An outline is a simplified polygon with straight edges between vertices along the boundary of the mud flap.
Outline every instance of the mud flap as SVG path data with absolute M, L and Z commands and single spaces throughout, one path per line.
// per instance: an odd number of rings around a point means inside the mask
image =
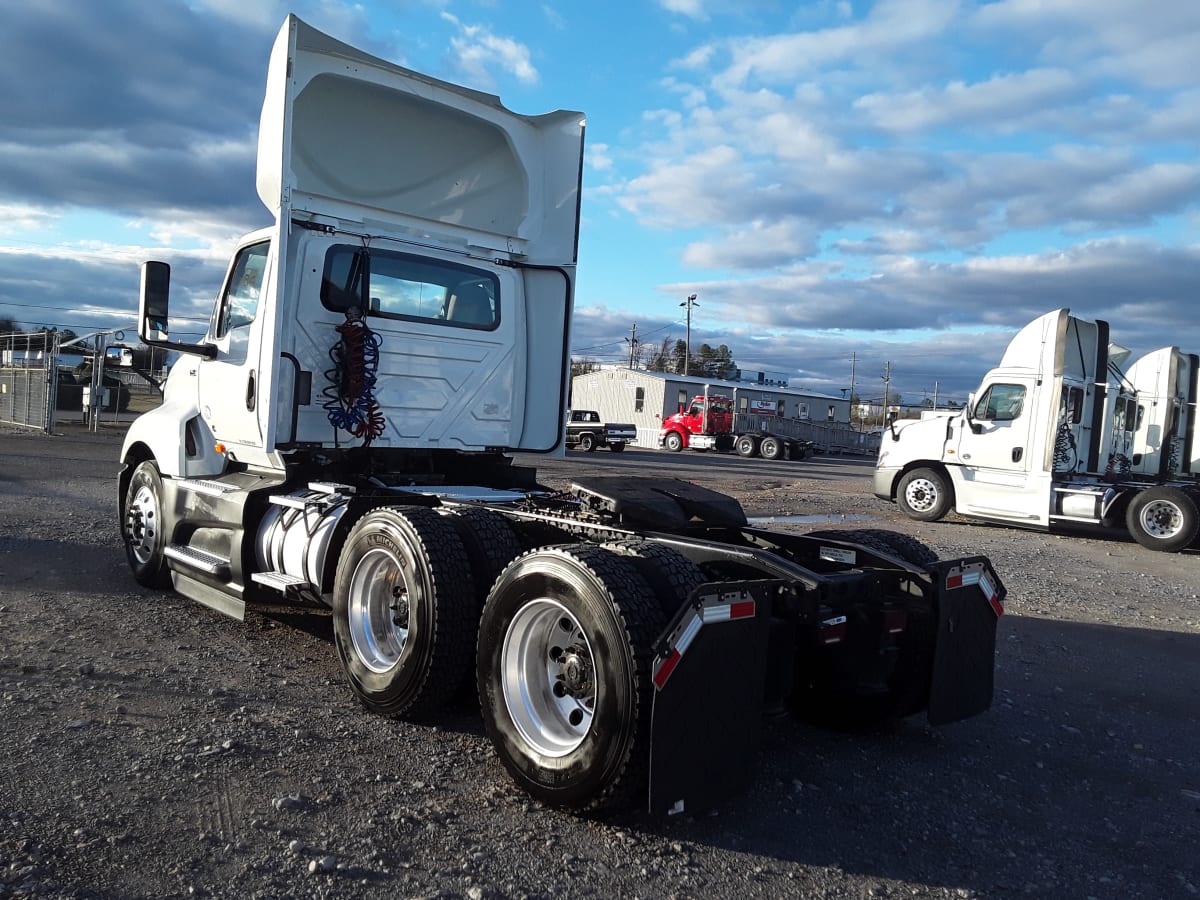
M 933 563 L 928 568 L 936 581 L 938 617 L 938 628 L 927 714 L 931 724 L 938 725 L 960 720 L 982 712 L 990 707 L 993 695 L 994 665 L 997 621 L 1002 612 L 1006 590 L 985 556 Z
M 652 715 L 649 809 L 653 815 L 703 811 L 748 787 L 755 769 L 765 686 L 772 600 L 781 583 L 774 581 L 752 581 L 702 585 L 693 592 L 692 599 L 672 620 L 651 670 L 654 689 Z

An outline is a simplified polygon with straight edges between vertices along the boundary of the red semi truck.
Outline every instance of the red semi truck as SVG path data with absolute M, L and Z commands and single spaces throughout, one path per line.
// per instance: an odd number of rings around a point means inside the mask
M 659 435 L 659 445 L 675 453 L 684 449 L 733 451 L 744 457 L 761 456 L 765 459 L 803 459 L 813 448 L 813 441 L 784 433 L 791 421 L 771 415 L 738 415 L 734 413 L 734 403 L 728 396 L 704 394 L 693 398 L 688 406 L 665 420 Z

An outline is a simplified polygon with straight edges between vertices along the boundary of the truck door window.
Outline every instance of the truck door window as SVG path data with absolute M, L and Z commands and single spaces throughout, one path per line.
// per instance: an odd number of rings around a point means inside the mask
M 995 421 L 1011 421 L 1020 417 L 1026 388 L 1022 385 L 1006 384 L 995 384 L 990 386 L 976 406 L 974 415 L 976 419 Z
M 336 245 L 327 252 L 320 299 L 326 308 L 339 311 L 362 306 L 362 297 L 369 297 L 367 315 L 414 321 L 422 321 L 475 329 L 491 330 L 497 326 L 500 316 L 498 280 L 487 272 L 458 264 L 391 251 L 374 249 L 367 251 L 356 245 Z
M 222 298 L 216 324 L 216 337 L 223 337 L 233 329 L 250 324 L 254 320 L 264 279 L 270 242 L 263 242 L 242 249 L 237 256 L 226 292 Z

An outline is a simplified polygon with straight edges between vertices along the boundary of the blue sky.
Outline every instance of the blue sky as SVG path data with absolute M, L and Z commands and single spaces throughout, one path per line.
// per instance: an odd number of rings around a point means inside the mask
M 238 234 L 269 223 L 253 187 L 256 126 L 271 41 L 288 11 L 336 37 L 406 66 L 499 95 L 508 107 L 530 115 L 563 107 L 586 112 L 588 128 L 574 347 L 578 356 L 604 362 L 626 361 L 633 324 L 644 347 L 685 336 L 683 299 L 694 292 L 692 343 L 727 344 L 742 367 L 786 372 L 794 385 L 837 395 L 851 383 L 865 396 L 881 394 L 885 366 L 906 401 L 965 396 L 1021 324 L 1059 305 L 1111 323 L 1114 339 L 1140 353 L 1171 344 L 1200 353 L 1196 305 L 1200 272 L 1200 3 L 1043 0 L 776 3 L 717 0 L 543 4 L 506 2 L 171 0 L 0 0 L 0 318 L 86 330 L 133 321 L 139 261 L 157 257 L 173 262 L 175 295 L 190 302 L 199 328 Z

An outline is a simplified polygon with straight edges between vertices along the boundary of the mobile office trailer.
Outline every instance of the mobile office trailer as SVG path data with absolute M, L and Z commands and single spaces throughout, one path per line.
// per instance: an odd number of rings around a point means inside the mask
M 1078 318 L 1059 308 L 1032 321 L 1012 339 L 998 367 L 989 371 L 962 411 L 950 417 L 894 424 L 883 436 L 874 477 L 874 495 L 898 503 L 906 514 L 918 520 L 935 521 L 953 510 L 964 516 L 1024 527 L 1046 529 L 1068 522 L 1112 527 L 1124 525 L 1138 542 L 1154 550 L 1177 551 L 1191 545 L 1200 529 L 1196 484 L 1173 476 L 1132 472 L 1125 462 L 1133 448 L 1136 413 L 1127 385 L 1122 384 L 1118 367 L 1129 352 L 1109 343 L 1109 323 Z
M 736 500 L 679 479 L 582 476 L 566 491 L 550 490 L 511 458 L 514 451 L 562 455 L 584 119 L 572 111 L 520 117 L 492 96 L 447 84 L 367 55 L 288 17 L 273 47 L 260 128 L 258 190 L 276 223 L 241 240 L 217 297 L 205 338 L 193 345 L 169 341 L 169 267 L 144 263 L 138 327 L 144 342 L 183 354 L 168 376 L 163 405 L 132 423 L 122 448 L 118 511 L 129 564 L 139 584 L 170 588 L 239 619 L 258 600 L 331 608 L 336 649 L 353 695 L 372 712 L 414 719 L 429 717 L 472 680 L 495 751 L 518 785 L 548 803 L 577 809 L 639 803 L 661 813 L 707 807 L 749 780 L 761 711 L 784 707 L 830 724 L 873 725 L 923 711 L 937 724 L 976 714 L 991 704 L 995 629 L 1005 589 L 984 557 L 941 560 L 914 540 L 891 533 L 778 534 L 750 527 Z

